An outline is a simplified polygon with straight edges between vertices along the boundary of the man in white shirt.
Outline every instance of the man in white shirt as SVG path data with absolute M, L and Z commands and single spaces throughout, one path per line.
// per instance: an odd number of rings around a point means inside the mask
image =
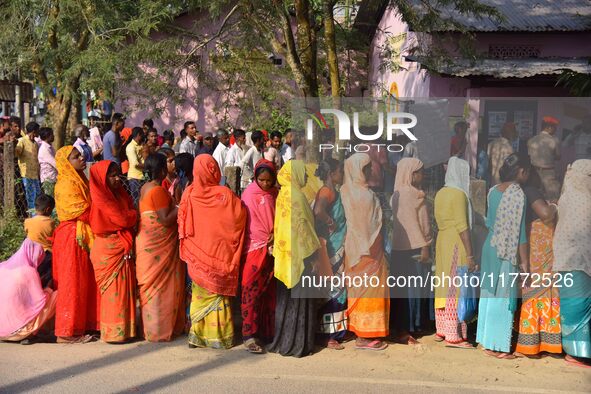
M 184 125 L 184 129 L 188 136 L 181 142 L 180 146 L 179 153 L 188 153 L 195 157 L 198 147 L 196 139 L 197 131 L 196 127 L 195 122 L 191 121 L 187 121 Z
M 224 170 L 227 165 L 227 161 L 228 153 L 230 149 L 229 144 L 229 135 L 227 131 L 220 128 L 217 132 L 218 144 L 212 155 L 218 164 L 222 176 L 224 176 Z
M 242 170 L 241 181 L 242 179 L 242 185 L 248 186 L 252 181 L 254 177 L 254 169 L 258 161 L 263 158 L 264 136 L 261 131 L 257 130 L 252 133 L 252 139 L 253 145 L 247 152 L 244 156 L 241 162 L 240 166 Z
M 236 167 L 240 167 L 242 160 L 248 149 L 246 145 L 246 134 L 244 130 L 239 129 L 235 129 L 233 133 L 234 138 L 235 142 L 230 148 L 226 157 L 226 167 L 234 166 Z M 243 190 L 249 184 L 245 179 L 241 177 L 241 189 Z
M 293 133 L 291 129 L 287 129 L 284 134 L 284 138 L 285 140 L 280 152 L 282 159 L 283 163 L 285 163 L 290 160 L 294 158 L 294 153 L 292 149 L 292 145 Z

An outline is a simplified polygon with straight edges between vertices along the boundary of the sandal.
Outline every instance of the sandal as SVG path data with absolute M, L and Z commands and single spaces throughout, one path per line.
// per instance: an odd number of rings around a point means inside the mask
M 244 344 L 248 352 L 254 354 L 261 354 L 264 352 L 263 351 L 262 347 L 258 345 L 254 339 L 248 339 Z
M 528 355 L 518 352 L 514 352 L 513 355 L 517 358 L 523 358 L 536 359 L 540 359 L 544 356 L 540 355 L 542 354 Z
M 475 349 L 475 347 L 473 345 L 466 341 L 462 341 L 457 343 L 446 342 L 445 346 L 451 348 L 470 349 Z
M 31 345 L 37 342 L 37 338 L 36 338 L 32 336 L 29 337 L 24 339 L 20 341 L 20 344 L 23 345 Z
M 393 342 L 396 343 L 406 345 L 416 345 L 420 344 L 420 342 L 412 336 L 409 334 L 407 334 L 402 336 L 394 338 Z
M 438 335 L 440 334 L 435 334 L 434 339 L 435 342 L 443 342 L 445 339 L 445 337 Z
M 83 336 L 73 337 L 57 337 L 56 343 L 72 344 L 84 344 L 90 342 L 94 340 L 93 336 L 89 335 L 81 335 Z
M 342 344 L 337 341 L 333 339 L 330 339 L 328 342 L 326 347 L 329 349 L 336 350 L 342 350 L 346 348 L 342 345 Z
M 580 367 L 585 368 L 591 368 L 591 365 L 585 363 L 579 360 L 572 356 L 568 355 L 565 356 L 565 361 L 569 364 Z
M 489 356 L 499 359 L 504 359 L 511 360 L 517 358 L 512 354 L 508 353 L 498 352 L 486 349 L 484 349 L 484 353 Z
M 388 345 L 383 341 L 378 340 L 374 340 L 361 345 L 358 343 L 355 344 L 356 349 L 364 350 L 368 350 L 379 351 L 386 349 Z

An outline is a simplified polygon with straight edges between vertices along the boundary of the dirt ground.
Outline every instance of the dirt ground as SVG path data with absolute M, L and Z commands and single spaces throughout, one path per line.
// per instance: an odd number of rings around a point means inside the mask
M 0 393 L 32 392 L 57 393 L 192 392 L 225 393 L 230 391 L 249 392 L 380 392 L 396 390 L 407 392 L 514 392 L 548 393 L 563 392 L 591 392 L 591 370 L 568 365 L 564 360 L 548 357 L 538 360 L 525 359 L 500 360 L 487 356 L 480 350 L 453 349 L 436 342 L 430 336 L 421 338 L 421 344 L 416 346 L 393 345 L 381 352 L 354 349 L 354 342 L 347 342 L 345 350 L 339 351 L 324 349 L 311 356 L 299 359 L 272 354 L 250 355 L 241 345 L 227 351 L 206 349 L 189 349 L 183 337 L 171 343 L 157 343 L 138 342 L 122 345 L 110 345 L 98 342 L 81 345 L 37 344 L 27 346 L 0 342 Z

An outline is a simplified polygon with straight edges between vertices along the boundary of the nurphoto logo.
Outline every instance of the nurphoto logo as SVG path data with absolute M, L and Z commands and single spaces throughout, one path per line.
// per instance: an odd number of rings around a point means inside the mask
M 338 141 L 351 141 L 351 128 L 353 131 L 354 135 L 358 141 L 367 141 L 367 142 L 380 140 L 384 135 L 384 112 L 378 112 L 378 116 L 377 129 L 373 133 L 365 134 L 369 131 L 367 127 L 360 131 L 359 120 L 359 112 L 353 112 L 353 127 L 351 127 L 351 122 L 349 116 L 345 112 L 335 109 L 321 109 L 319 114 L 331 114 L 336 117 L 338 125 Z M 403 112 L 386 112 L 385 136 L 387 141 L 392 142 L 397 135 L 403 134 L 412 141 L 417 141 L 416 136 L 409 130 L 417 125 L 417 117 L 411 113 Z M 400 152 L 404 150 L 404 146 L 394 143 L 390 144 L 382 143 L 369 143 L 349 144 L 341 146 L 336 143 L 325 143 L 319 144 L 319 151 L 334 150 L 338 151 L 342 150 L 361 153 L 369 151 L 373 145 L 379 150 L 386 149 L 390 152 Z M 313 139 L 314 120 L 308 117 L 306 125 L 306 133 L 308 141 Z M 407 118 L 411 122 L 399 123 Z

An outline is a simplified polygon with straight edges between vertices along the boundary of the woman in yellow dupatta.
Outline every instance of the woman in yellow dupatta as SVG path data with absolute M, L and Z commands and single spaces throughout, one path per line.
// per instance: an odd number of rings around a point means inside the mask
M 72 146 L 65 146 L 56 153 L 56 163 L 58 174 L 55 190 L 56 210 L 60 224 L 54 232 L 53 265 L 53 279 L 58 295 L 56 309 L 55 334 L 58 338 L 58 342 L 86 342 L 92 338 L 82 335 L 86 332 L 97 330 L 99 326 L 99 297 L 89 253 L 95 238 L 89 226 L 89 216 L 91 200 L 88 181 L 84 173 L 86 162 L 78 150 Z
M 310 206 L 302 190 L 306 183 L 306 169 L 304 163 L 299 160 L 289 160 L 278 173 L 278 181 L 281 187 L 277 200 L 274 228 L 274 238 L 275 276 L 278 280 L 277 287 L 277 296 L 275 314 L 275 333 L 274 340 L 268 350 L 286 356 L 303 357 L 313 352 L 318 323 L 316 299 L 293 297 L 295 289 L 303 275 L 309 276 L 312 272 L 313 254 L 321 247 L 314 228 L 314 217 Z
M 357 335 L 356 347 L 360 349 L 379 350 L 385 349 L 388 345 L 383 341 L 375 338 L 387 337 L 389 333 L 389 315 L 390 301 L 386 282 L 388 274 L 387 263 L 384 255 L 383 240 L 381 233 L 382 223 L 382 211 L 378 198 L 368 186 L 366 179 L 371 170 L 371 161 L 369 155 L 362 153 L 356 153 L 345 161 L 345 181 L 341 193 L 348 229 L 345 240 L 345 275 L 351 278 L 351 283 L 355 283 L 355 277 L 377 277 L 379 281 L 378 287 L 365 284 L 360 287 L 348 287 L 348 308 L 349 330 Z

